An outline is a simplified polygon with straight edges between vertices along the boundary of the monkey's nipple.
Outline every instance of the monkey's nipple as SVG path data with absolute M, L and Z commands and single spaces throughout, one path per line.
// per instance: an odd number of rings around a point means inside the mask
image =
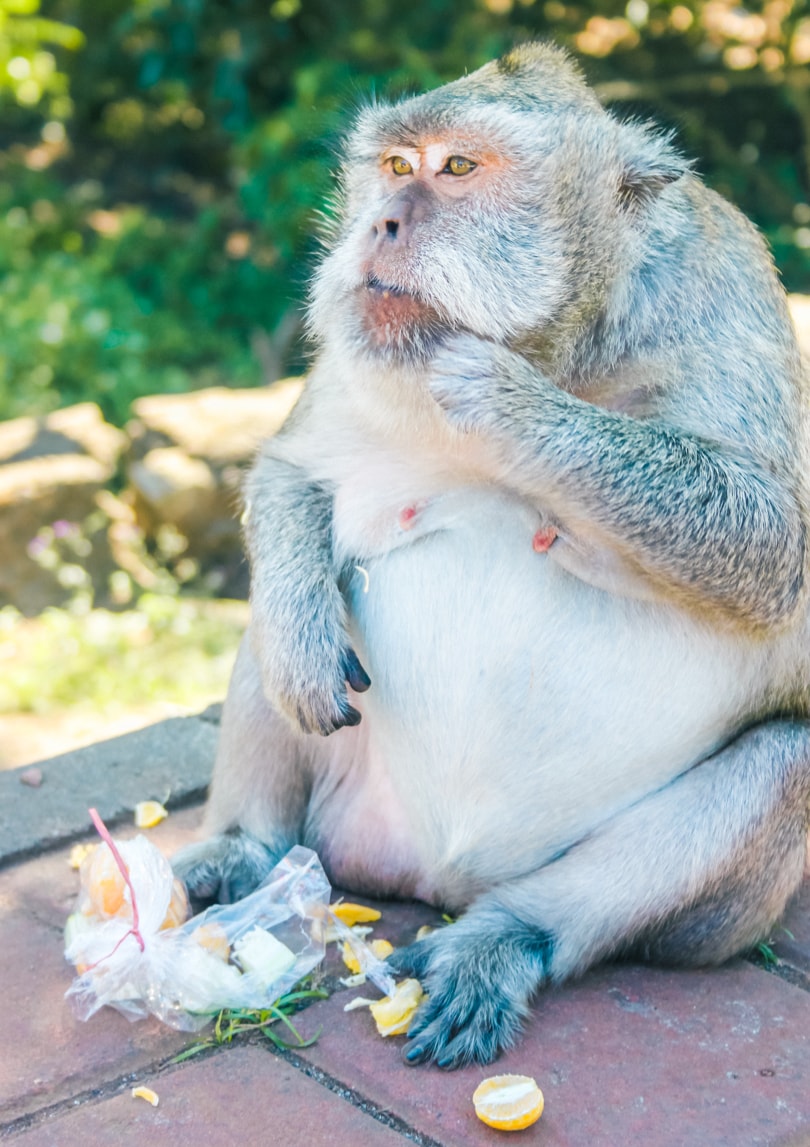
M 417 510 L 416 506 L 408 506 L 400 511 L 398 520 L 401 530 L 410 530 L 414 526 L 417 515 Z
M 552 527 L 544 527 L 536 531 L 532 540 L 532 546 L 534 551 L 538 553 L 543 553 L 548 551 L 558 536 L 557 530 Z

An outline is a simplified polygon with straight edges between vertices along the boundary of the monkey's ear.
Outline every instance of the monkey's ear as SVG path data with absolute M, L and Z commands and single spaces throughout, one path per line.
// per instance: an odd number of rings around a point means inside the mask
M 679 179 L 690 170 L 690 162 L 674 147 L 672 133 L 664 134 L 645 124 L 631 122 L 619 125 L 620 140 L 623 168 L 619 189 L 621 203 L 629 209 L 643 206 L 655 199 L 665 187 Z

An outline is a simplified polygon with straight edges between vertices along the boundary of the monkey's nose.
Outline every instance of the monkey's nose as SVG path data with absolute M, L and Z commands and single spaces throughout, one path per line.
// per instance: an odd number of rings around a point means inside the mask
M 387 240 L 396 241 L 399 234 L 401 223 L 399 219 L 393 218 L 387 218 L 379 223 L 375 223 L 372 227 L 372 235 L 373 239 L 383 241 Z
M 429 217 L 432 205 L 431 197 L 425 190 L 415 184 L 398 193 L 385 204 L 384 210 L 374 222 L 370 230 L 370 242 L 375 249 L 384 248 L 404 248 L 410 245 L 415 230 Z

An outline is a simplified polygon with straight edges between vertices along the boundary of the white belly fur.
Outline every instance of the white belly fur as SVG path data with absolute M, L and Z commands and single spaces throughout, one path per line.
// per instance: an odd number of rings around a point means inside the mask
M 363 713 L 363 752 L 350 729 L 331 738 L 330 754 L 343 777 L 327 818 L 335 876 L 345 864 L 397 880 L 389 868 L 410 869 L 416 895 L 461 903 L 491 885 L 537 868 L 617 811 L 663 785 L 727 741 L 755 708 L 770 647 L 712 630 L 673 607 L 614 596 L 588 586 L 531 547 L 535 513 L 511 497 L 480 490 L 465 490 L 431 512 L 430 531 L 367 561 L 352 581 L 348 595 L 357 650 L 374 683 L 368 692 L 352 700 Z M 375 855 L 366 854 L 357 832 L 376 815 Z

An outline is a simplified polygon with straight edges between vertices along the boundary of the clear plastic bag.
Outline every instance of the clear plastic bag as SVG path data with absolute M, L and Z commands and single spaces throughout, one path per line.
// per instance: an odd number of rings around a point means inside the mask
M 183 914 L 178 887 L 167 859 L 143 836 L 116 845 L 104 829 L 105 841 L 81 866 L 82 885 L 77 905 L 66 927 L 66 957 L 80 971 L 66 994 L 79 1018 L 86 1020 L 107 1003 L 133 1020 L 153 1014 L 172 1027 L 190 1031 L 198 1030 L 223 1008 L 258 1010 L 268 1008 L 323 960 L 327 928 L 333 921 L 328 908 L 331 888 L 316 853 L 299 845 L 292 849 L 253 894 L 234 904 L 215 906 L 177 926 L 170 926 Z M 116 855 L 117 851 L 127 873 L 122 875 Z

